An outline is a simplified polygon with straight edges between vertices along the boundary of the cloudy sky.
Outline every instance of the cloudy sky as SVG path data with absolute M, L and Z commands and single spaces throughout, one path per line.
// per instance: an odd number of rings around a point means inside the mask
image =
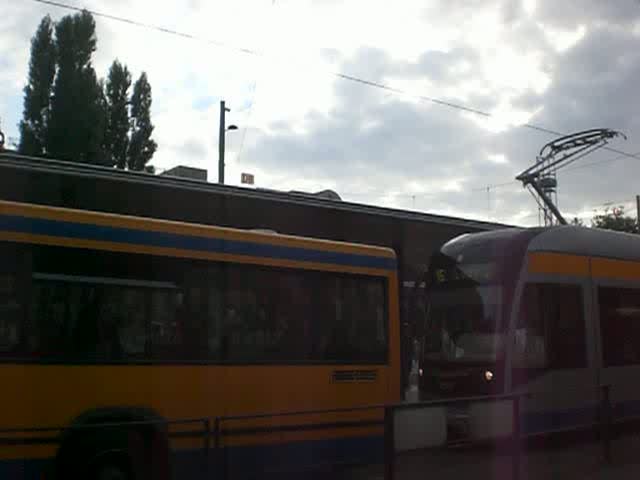
M 153 88 L 153 120 L 159 149 L 152 162 L 161 169 L 180 164 L 208 168 L 211 180 L 217 179 L 217 134 L 220 99 L 232 107 L 227 120 L 240 128 L 227 134 L 227 183 L 239 184 L 241 171 L 255 174 L 257 187 L 312 191 L 331 188 L 350 201 L 526 225 L 538 224 L 535 200 L 513 179 L 553 136 L 522 126 L 527 123 L 566 133 L 604 126 L 625 132 L 629 140 L 615 140 L 611 147 L 640 155 L 640 11 L 639 0 L 419 0 L 389 1 L 283 0 L 168 1 L 138 0 L 68 0 L 69 4 L 187 33 L 198 38 L 194 40 L 97 17 L 98 47 L 94 61 L 98 74 L 103 77 L 116 56 L 136 74 L 147 71 Z M 559 173 L 559 206 L 566 216 L 590 217 L 611 205 L 624 205 L 633 212 L 635 194 L 639 192 L 640 160 L 601 150 Z M 56 19 L 70 12 L 30 0 L 0 0 L 0 120 L 7 136 L 17 137 L 31 36 L 45 13 Z M 489 119 L 430 101 L 438 99 L 491 113 Z M 393 87 L 389 91 L 341 78 L 341 74 Z

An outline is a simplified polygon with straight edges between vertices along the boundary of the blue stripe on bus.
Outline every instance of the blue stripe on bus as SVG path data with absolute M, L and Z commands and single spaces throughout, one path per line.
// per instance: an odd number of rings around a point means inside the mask
M 327 251 L 277 245 L 178 234 L 163 232 L 148 231 L 117 227 L 7 215 L 0 217 L 0 230 L 10 231 L 20 233 L 45 235 L 58 237 L 150 246 L 207 252 L 291 260 L 391 270 L 396 268 L 395 258 Z
M 21 459 L 19 460 L 0 460 L 0 479 L 23 480 L 42 480 L 44 473 L 48 471 L 51 464 L 51 459 Z
M 208 457 L 210 462 L 207 469 L 206 455 L 203 449 L 176 450 L 172 456 L 173 478 L 187 478 L 192 479 L 203 478 L 208 468 L 213 478 L 225 468 L 229 478 L 252 478 L 258 473 L 277 470 L 289 470 L 294 475 L 311 466 L 347 463 L 356 464 L 370 464 L 381 463 L 384 457 L 383 436 L 368 436 L 366 437 L 339 438 L 266 445 L 231 447 L 219 451 L 211 450 Z M 598 407 L 594 405 L 580 408 L 523 414 L 523 431 L 525 435 L 536 434 L 596 424 Z M 51 466 L 51 459 L 22 459 L 20 460 L 0 460 L 0 478 L 7 478 L 23 480 L 40 480 L 44 470 Z M 620 420 L 637 417 L 640 412 L 640 400 L 632 400 L 614 404 L 614 417 Z M 276 477 L 283 478 L 284 471 Z
M 319 470 L 320 478 L 326 478 L 328 472 L 322 472 L 321 466 L 328 467 L 334 465 L 357 464 L 361 465 L 381 463 L 384 456 L 384 442 L 382 436 L 365 436 L 302 441 L 280 444 L 249 446 L 237 446 L 210 452 L 209 463 L 210 478 L 220 478 L 226 469 L 226 478 L 240 479 L 259 478 L 285 478 L 298 479 L 303 471 L 307 479 L 309 473 L 314 468 Z M 203 449 L 190 449 L 175 452 L 172 456 L 172 478 L 177 479 L 181 478 L 194 479 L 204 478 L 207 467 Z
M 234 447 L 224 448 L 218 451 L 211 449 L 207 457 L 204 449 L 175 450 L 171 457 L 172 479 L 206 479 L 207 470 L 210 474 L 209 478 L 219 478 L 224 468 L 228 478 L 247 479 L 270 473 L 279 479 L 286 477 L 298 479 L 300 473 L 321 465 L 325 466 L 343 464 L 366 464 L 379 463 L 383 457 L 383 436 L 368 436 L 364 437 L 339 438 L 266 445 Z M 18 460 L 0 460 L 0 479 L 41 480 L 45 472 L 51 471 L 53 459 L 22 459 Z M 320 472 L 319 478 L 326 478 L 326 472 Z

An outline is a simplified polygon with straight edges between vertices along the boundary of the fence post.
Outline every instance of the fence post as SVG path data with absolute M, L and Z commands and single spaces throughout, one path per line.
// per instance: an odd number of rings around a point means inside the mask
M 384 473 L 384 480 L 394 480 L 395 468 L 395 440 L 394 417 L 394 410 L 393 406 L 384 406 L 384 460 L 385 464 Z
M 520 396 L 513 397 L 512 410 L 512 480 L 517 480 L 520 478 L 521 462 L 521 433 Z
M 603 444 L 603 456 L 606 464 L 611 465 L 612 463 L 611 440 L 612 417 L 613 415 L 610 394 L 610 385 L 602 385 L 601 388 L 600 424 L 601 428 L 601 436 Z
M 220 417 L 215 417 L 214 422 L 214 438 L 215 460 L 220 475 L 216 474 L 216 478 L 221 478 L 222 480 L 226 480 L 227 471 L 226 466 L 226 461 L 225 456 L 222 449 L 221 442 L 221 422 Z
M 216 451 L 219 449 L 220 445 L 220 420 L 217 416 L 214 420 L 214 447 Z
M 210 448 L 211 436 L 210 419 L 206 418 L 203 422 L 204 430 L 204 445 L 205 453 L 204 451 L 205 469 L 206 474 L 208 479 L 210 476 Z

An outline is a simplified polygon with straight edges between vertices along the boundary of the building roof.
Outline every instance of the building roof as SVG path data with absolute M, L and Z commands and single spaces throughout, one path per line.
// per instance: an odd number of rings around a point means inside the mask
M 134 184 L 149 184 L 167 188 L 207 192 L 224 195 L 268 200 L 285 203 L 312 206 L 328 209 L 341 210 L 386 217 L 470 228 L 489 231 L 510 226 L 504 224 L 390 208 L 336 200 L 314 195 L 303 195 L 275 190 L 250 188 L 216 184 L 197 179 L 176 177 L 169 175 L 155 175 L 148 173 L 127 171 L 87 164 L 24 156 L 11 153 L 0 153 L 0 168 L 27 169 L 33 171 L 91 178 L 99 178 Z

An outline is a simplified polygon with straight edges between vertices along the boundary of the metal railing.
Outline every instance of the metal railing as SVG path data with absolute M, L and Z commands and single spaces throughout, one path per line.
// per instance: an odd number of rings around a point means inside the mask
M 518 480 L 520 476 L 522 430 L 521 425 L 521 400 L 530 395 L 526 393 L 514 393 L 501 395 L 469 397 L 394 404 L 379 404 L 341 408 L 277 412 L 243 415 L 234 415 L 173 420 L 155 419 L 140 421 L 93 423 L 60 427 L 0 429 L 0 444 L 37 443 L 33 437 L 25 437 L 24 434 L 59 434 L 40 438 L 44 444 L 60 441 L 61 435 L 76 431 L 151 426 L 165 426 L 170 438 L 186 437 L 202 439 L 203 460 L 207 474 L 213 473 L 210 468 L 215 465 L 216 478 L 226 480 L 229 476 L 229 467 L 223 437 L 232 437 L 236 435 L 251 435 L 245 430 L 240 432 L 224 428 L 224 424 L 229 422 L 344 413 L 380 410 L 383 415 L 378 421 L 372 421 L 371 425 L 383 426 L 384 432 L 384 480 L 394 480 L 396 471 L 396 451 L 395 424 L 397 412 L 453 406 L 511 401 L 512 428 L 510 437 L 511 475 L 513 480 Z M 597 424 L 602 445 L 604 462 L 612 464 L 612 453 L 611 446 L 614 418 L 609 385 L 601 385 L 600 390 L 599 412 Z M 199 429 L 169 432 L 169 426 L 201 425 Z M 329 428 L 334 429 L 354 427 L 350 422 L 334 422 Z M 286 423 L 292 429 L 309 426 L 308 423 Z M 260 429 L 260 433 L 269 433 L 269 425 Z M 211 454 L 215 454 L 216 461 L 212 462 Z M 274 432 L 282 426 L 272 426 Z
M 518 480 L 520 469 L 520 440 L 521 436 L 520 421 L 520 400 L 528 394 L 521 393 L 488 396 L 465 397 L 452 399 L 432 400 L 419 402 L 390 405 L 385 407 L 384 421 L 385 425 L 385 453 L 384 480 L 394 480 L 395 476 L 396 445 L 395 438 L 395 412 L 402 410 L 409 410 L 472 404 L 489 403 L 508 400 L 512 402 L 512 476 L 513 480 Z

